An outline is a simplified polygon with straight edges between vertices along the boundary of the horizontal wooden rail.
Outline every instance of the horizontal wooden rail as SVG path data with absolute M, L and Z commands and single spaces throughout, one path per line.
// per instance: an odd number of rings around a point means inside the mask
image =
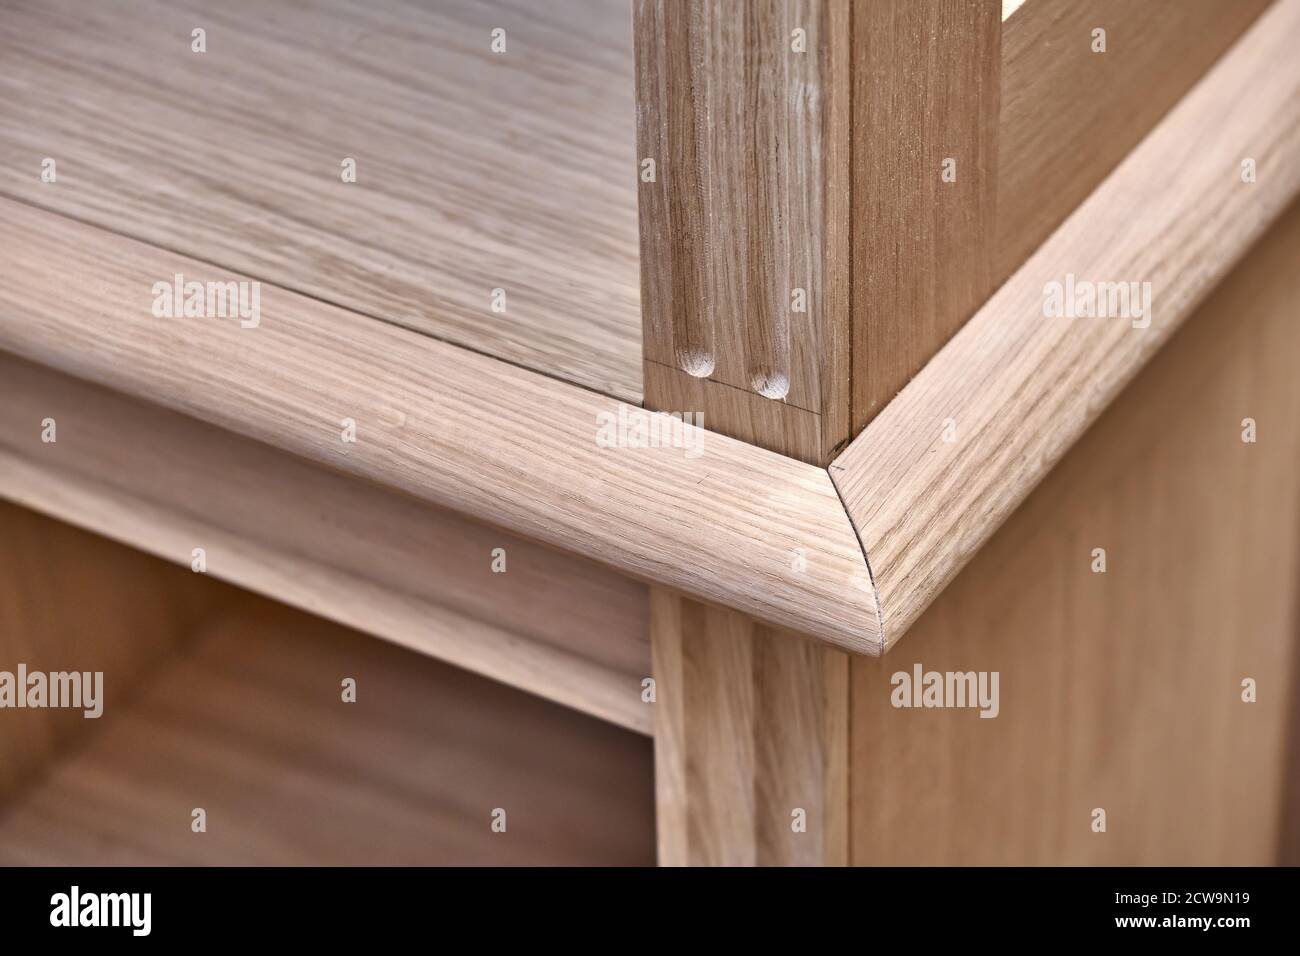
M 174 562 L 192 566 L 194 548 L 202 547 L 205 573 L 635 730 L 648 733 L 652 717 L 640 697 L 642 679 L 650 673 L 647 588 L 617 573 L 472 521 L 381 486 L 344 475 L 202 422 L 0 353 L 0 496 Z M 51 419 L 55 443 L 40 440 L 46 418 Z
M 252 281 L 245 277 L 35 208 L 0 198 L 0 253 L 8 264 L 0 280 L 0 349 L 179 411 L 278 448 L 610 565 L 621 571 L 863 653 L 879 645 L 873 590 L 858 541 L 826 471 L 506 364 L 263 282 L 257 326 L 236 318 L 156 317 L 152 305 L 179 274 L 189 283 Z

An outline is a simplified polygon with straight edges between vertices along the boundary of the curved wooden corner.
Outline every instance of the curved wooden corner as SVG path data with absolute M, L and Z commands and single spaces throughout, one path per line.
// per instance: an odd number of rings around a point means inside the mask
M 886 648 L 891 647 L 1082 433 L 1300 191 L 1300 62 L 1292 50 L 1300 30 L 1300 0 L 1279 0 L 829 467 L 872 565 Z M 1152 294 L 1146 317 L 1056 317 L 1050 314 L 1084 283 L 1135 283 Z
M 873 589 L 857 538 L 826 471 L 356 313 L 262 282 L 259 323 L 245 329 L 237 318 L 155 317 L 150 309 L 156 283 L 247 281 L 247 277 L 23 204 L 0 199 L 0 252 L 8 263 L 0 279 L 0 347 L 32 361 L 161 405 L 314 461 L 612 566 L 625 573 L 861 653 L 879 653 L 880 634 Z M 351 422 L 356 441 L 343 440 Z

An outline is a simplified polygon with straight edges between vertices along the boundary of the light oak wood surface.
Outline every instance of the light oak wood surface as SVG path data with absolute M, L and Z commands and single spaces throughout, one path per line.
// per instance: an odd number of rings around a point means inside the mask
M 248 596 L 202 627 L 131 702 L 115 702 L 80 748 L 0 810 L 0 861 L 6 864 L 69 865 L 648 865 L 653 862 L 651 743 L 640 737 L 380 641 Z M 206 833 L 193 833 L 191 812 L 198 806 L 206 810 Z M 345 677 L 356 680 L 356 703 L 341 701 Z M 492 832 L 493 811 L 505 809 L 506 832 Z
M 855 865 L 1268 865 L 1279 861 L 1280 836 L 1295 816 L 1294 792 L 1283 794 L 1289 753 L 1294 761 L 1296 654 L 1300 644 L 1300 396 L 1299 271 L 1300 203 L 1292 206 L 915 624 L 904 643 L 881 661 L 852 660 L 852 857 Z M 1000 671 L 1000 714 L 988 720 L 967 709 L 894 709 L 890 677 L 919 663 L 928 671 Z M 1242 442 L 1244 418 L 1257 422 L 1256 442 Z M 1095 808 L 1106 810 L 1106 833 L 1091 830 Z M 1255 703 L 1242 701 L 1244 678 L 1258 685 Z M 1095 549 L 1105 549 L 1105 572 L 1097 573 Z
M 680 411 L 683 398 L 704 411 L 708 427 L 820 465 L 828 448 L 848 437 L 848 374 L 850 39 L 849 4 L 827 0 L 703 0 L 697 3 L 639 0 L 634 5 L 639 154 L 656 162 L 656 178 L 639 184 L 646 407 Z
M 1279 858 L 1300 614 L 1300 397 L 1296 251 L 1300 246 L 1300 0 L 1171 3 L 836 0 L 567 3 L 548 14 L 520 3 L 343 6 L 97 7 L 36 52 L 26 39 L 70 18 L 56 5 L 13 4 L 0 113 L 0 495 L 179 562 L 202 543 L 216 576 L 404 645 L 398 649 L 186 572 L 159 622 L 136 610 L 97 647 L 126 687 L 104 724 L 30 716 L 31 735 L 0 737 L 0 857 L 11 863 L 646 862 L 649 852 L 649 743 L 623 728 L 652 733 L 660 864 L 1265 863 Z M 192 280 L 262 280 L 262 323 L 150 315 L 152 286 L 181 272 Z M 997 719 L 966 709 L 897 709 L 891 676 L 925 668 L 1000 675 Z M 1152 318 L 1048 316 L 1047 287 L 1078 281 L 1150 283 Z M 661 423 L 618 401 L 704 414 L 705 429 L 675 427 L 694 449 L 601 447 L 601 418 Z M 23 591 L 6 648 L 27 652 L 52 620 L 55 653 L 85 645 L 76 607 L 32 610 Z M 637 348 L 635 246 L 626 245 L 632 189 L 640 200 L 645 365 Z M 20 551 L 39 550 L 43 519 L 1 504 Z M 169 570 L 133 552 L 113 572 L 165 584 Z M 359 183 L 340 183 L 333 151 L 350 134 Z M 67 562 L 78 533 L 61 528 L 44 569 Z M 194 18 L 209 19 L 211 54 L 188 52 Z M 337 700 L 342 675 L 360 676 L 363 707 Z M 188 809 L 208 802 L 211 834 L 190 833 Z M 512 806 L 509 834 L 492 834 L 488 812 Z M 490 53 L 491 26 L 506 27 L 512 52 Z M 40 183 L 40 157 L 54 153 L 61 179 Z M 457 674 L 415 649 L 513 685 Z M 59 444 L 38 441 L 46 415 L 60 419 Z M 492 548 L 504 547 L 511 571 L 491 575 Z M 487 307 L 495 285 L 510 295 L 505 313 Z M 1089 49 L 1094 25 L 1107 29 L 1105 54 Z M 1242 678 L 1259 680 L 1259 700 L 1242 701 Z M 637 149 L 626 96 L 636 78 Z M 410 80 L 431 46 L 448 53 Z M 223 144 L 211 132 L 251 114 Z
M 0 354 L 0 495 L 182 565 L 191 578 L 192 549 L 204 548 L 205 573 L 647 734 L 652 724 L 650 708 L 640 700 L 641 682 L 650 672 L 647 588 L 606 568 L 547 548 L 376 485 L 335 472 L 190 418 Z M 48 417 L 57 423 L 56 443 L 41 442 L 41 422 Z
M 639 154 L 656 162 L 655 180 L 640 184 L 646 406 L 667 410 L 702 410 L 708 428 L 811 463 L 824 464 L 870 421 L 1103 179 L 1267 6 L 1267 0 L 1188 0 L 1001 3 L 991 0 L 862 0 L 840 3 L 715 0 L 694 4 L 646 0 L 635 6 Z M 1095 28 L 1105 29 L 1105 50 L 1095 49 Z M 795 289 L 805 294 L 806 312 L 795 309 Z
M 855 0 L 853 11 L 852 290 L 852 429 L 840 442 L 855 436 L 992 293 L 999 119 L 1002 12 L 996 0 Z
M 791 634 L 774 631 L 730 610 L 706 605 L 655 587 L 651 595 L 651 626 L 656 686 L 655 721 L 656 812 L 660 866 L 846 865 L 849 847 L 848 654 Z
M 0 282 L 0 345 L 26 358 L 158 403 L 313 460 L 613 566 L 621 571 L 863 653 L 876 653 L 897 637 L 1176 323 L 1294 192 L 1295 73 L 1278 50 L 1294 28 L 1294 4 L 1285 1 L 1190 97 L 831 468 L 853 524 L 825 472 L 689 426 L 679 433 L 703 442 L 704 455 L 691 459 L 681 448 L 601 449 L 595 442 L 598 417 L 630 410 L 579 389 L 264 283 L 264 324 L 244 330 L 231 320 L 157 320 L 147 312 L 152 284 L 181 271 L 198 280 L 242 276 L 8 200 L 0 239 L 12 265 Z M 1128 336 L 1112 324 L 1040 322 L 1042 281 L 1096 268 L 1110 273 L 1136 267 L 1159 287 L 1154 328 Z M 978 455 L 930 455 L 947 417 L 953 419 L 964 447 L 981 447 Z M 971 476 L 959 500 L 934 491 L 950 459 Z M 1259 162 L 1259 182 L 1247 185 L 1233 177 L 1246 152 Z M 1063 370 L 1084 361 L 1098 372 L 1083 390 Z M 1210 126 L 1220 133 L 1189 161 L 1185 145 Z M 340 442 L 339 425 L 358 422 L 359 442 Z M 1036 450 L 1009 458 L 1016 434 Z M 881 624 L 877 591 L 892 608 Z
M 1272 0 L 1086 0 L 1029 0 L 1004 13 L 1002 37 L 1001 107 L 997 143 L 997 225 L 993 251 L 996 283 L 1008 278 L 1090 193 L 1256 19 Z M 1106 52 L 1094 52 L 1093 30 L 1105 29 Z
M 884 659 L 855 658 L 656 589 L 651 597 L 656 703 L 656 795 L 660 863 L 727 865 L 834 863 L 861 865 L 1262 865 L 1286 859 L 1295 791 L 1285 789 L 1295 747 L 1293 711 L 1300 632 L 1300 471 L 1300 336 L 1295 335 L 1300 204 L 1294 205 L 923 615 L 904 644 Z M 997 683 L 986 700 L 917 709 L 896 707 L 898 679 L 918 670 Z M 789 827 L 793 807 L 808 809 L 806 834 Z M 1247 417 L 1255 423 L 1254 442 L 1242 441 Z M 1254 701 L 1243 700 L 1246 678 L 1256 681 Z
M 640 410 L 484 356 L 263 283 L 260 325 L 243 329 L 235 319 L 153 317 L 151 286 L 180 272 L 193 281 L 236 281 L 244 277 L 12 201 L 0 200 L 0 249 L 10 266 L 0 277 L 0 347 L 30 360 L 168 407 L 286 451 L 633 574 L 864 653 L 878 646 L 874 598 L 860 546 L 826 471 L 678 422 L 675 432 L 644 448 L 634 425 Z M 346 419 L 356 423 L 356 442 L 344 441 Z M 616 424 L 630 414 L 634 424 L 620 434 Z
M 646 406 L 666 410 L 701 409 L 709 428 L 822 466 L 991 291 L 990 241 L 993 235 L 993 162 L 996 150 L 1000 9 L 994 0 L 750 3 L 722 0 L 693 4 L 648 0 L 636 6 L 639 153 L 657 160 L 657 178 L 640 186 Z M 941 182 L 948 158 L 959 165 L 957 182 Z
M 155 559 L 0 500 L 0 669 L 14 675 L 20 663 L 30 672 L 103 671 L 102 706 L 112 709 L 130 699 L 132 693 L 231 590 Z M 86 719 L 83 709 L 7 708 L 0 710 L 0 804 L 77 745 L 100 718 Z
M 1280 0 L 925 368 L 829 468 L 862 540 L 877 592 L 887 647 L 899 638 L 1071 445 L 1300 190 L 1300 63 L 1289 51 L 1300 32 L 1300 0 Z M 1065 283 L 1068 275 L 1094 282 L 1151 282 L 1150 327 L 1136 329 L 1128 318 L 1045 317 L 1046 284 Z M 1249 158 L 1257 165 L 1257 182 L 1243 182 L 1242 161 Z
M 0 52 L 0 193 L 637 403 L 641 390 L 631 13 L 626 0 L 519 0 L 353 3 L 341 0 L 269 5 L 258 0 L 209 1 L 6 2 Z M 191 52 L 191 30 L 206 29 L 206 53 Z M 506 52 L 492 53 L 492 30 L 505 30 Z M 45 158 L 56 161 L 56 183 L 41 181 Z M 493 289 L 505 289 L 505 312 L 491 310 Z M 356 182 L 343 182 L 342 162 L 356 160 Z

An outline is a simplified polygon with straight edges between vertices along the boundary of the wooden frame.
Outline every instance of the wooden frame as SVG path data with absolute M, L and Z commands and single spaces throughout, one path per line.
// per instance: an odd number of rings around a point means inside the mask
M 887 646 L 894 643 L 959 569 L 1228 271 L 1300 191 L 1300 103 L 1300 75 L 1275 68 L 1298 25 L 1294 9 L 1283 4 L 1267 17 L 1155 129 L 830 467 L 872 564 Z M 1150 315 L 1136 321 L 1045 318 L 1044 288 L 1069 276 L 1143 277 L 1158 294 Z M 1172 178 L 1198 129 L 1215 128 L 1216 137 L 1176 179 Z M 1240 163 L 1252 158 L 1263 179 L 1243 183 Z M 944 441 L 945 422 L 952 422 L 953 441 Z
M 845 439 L 848 427 L 848 214 L 849 36 L 847 4 L 817 1 L 789 4 L 774 0 L 741 4 L 719 0 L 685 4 L 637 0 L 633 25 L 637 43 L 638 151 L 658 171 L 653 181 L 640 183 L 645 405 L 658 410 L 703 409 L 711 428 L 819 464 L 829 447 Z
M 703 450 L 696 459 L 681 448 L 603 449 L 595 441 L 601 416 L 620 415 L 619 404 L 376 322 L 358 354 L 342 311 L 270 286 L 264 296 L 267 326 L 252 337 L 233 323 L 214 324 L 201 336 L 143 329 L 131 295 L 156 274 L 221 275 L 210 267 L 6 201 L 2 244 L 15 268 L 0 305 L 28 319 L 0 328 L 0 345 L 18 355 L 176 408 L 223 427 L 604 562 L 630 573 L 859 652 L 877 653 L 897 637 L 1053 461 L 1290 200 L 1299 184 L 1293 156 L 1299 117 L 1290 73 L 1272 68 L 1275 46 L 1288 38 L 1290 5 L 1283 5 L 1202 83 L 1032 261 L 996 295 L 959 337 L 829 469 L 849 511 L 847 517 L 826 472 L 683 424 L 680 433 Z M 1045 449 L 1000 487 L 1001 506 L 985 514 L 983 497 L 962 509 L 929 497 L 922 481 L 902 483 L 891 457 L 928 460 L 954 396 L 971 396 L 985 389 L 984 412 L 1015 428 L 1017 407 L 998 408 L 999 396 L 1023 396 L 1027 408 L 1046 409 L 1071 400 L 1081 410 L 1030 436 Z M 1115 351 L 1106 353 L 1084 329 L 1041 322 L 1043 280 L 1093 269 L 1103 252 L 1111 272 L 1149 271 L 1161 284 L 1161 314 L 1151 335 L 1126 335 L 1112 323 Z M 1073 397 L 1069 380 L 1020 363 L 989 379 L 999 360 L 982 343 L 1006 328 L 1008 313 L 1021 324 L 1017 340 L 1068 369 L 1099 362 L 1101 391 Z M 1220 127 L 1209 161 L 1165 203 L 1159 190 L 1192 128 Z M 953 556 L 936 555 L 932 543 L 892 531 L 897 514 L 928 528 L 935 512 L 965 527 Z M 36 307 L 52 267 L 86 279 L 58 302 Z M 966 456 L 971 492 L 1005 478 L 997 461 Z M 1115 250 L 1086 240 L 1147 209 L 1136 221 L 1143 227 Z M 1264 176 L 1250 188 L 1221 172 L 1248 154 Z M 1143 251 L 1162 233 L 1176 256 L 1148 270 Z M 894 630 L 882 634 L 877 604 L 882 589 L 896 605 Z M 949 405 L 916 406 L 931 381 L 942 381 Z M 337 423 L 357 420 L 366 440 L 340 443 Z M 113 261 L 79 252 L 92 241 L 114 250 Z M 247 397 L 271 383 L 270 401 L 251 406 Z M 240 370 L 240 378 L 213 380 L 212 367 Z M 541 494 L 513 479 L 520 472 L 536 476 Z M 1252 110 L 1226 108 L 1249 88 Z M 82 346 L 94 328 L 98 360 Z M 753 568 L 766 575 L 762 590 L 754 588 Z M 764 505 L 775 493 L 783 504 L 776 512 Z M 564 460 L 549 453 L 560 445 L 570 452 Z
M 1070 190 L 1051 192 L 1049 171 L 1028 170 L 1052 124 L 1024 128 L 1034 102 L 1071 102 L 1077 88 L 1027 71 L 1039 59 L 1032 38 L 1052 30 L 1059 17 L 1121 12 L 1029 6 L 1019 14 L 1001 88 L 1012 106 L 1000 113 L 988 71 L 998 55 L 985 30 L 990 10 L 976 5 L 854 4 L 852 36 L 885 37 L 880 49 L 854 39 L 851 56 L 855 103 L 853 222 L 867 222 L 864 242 L 854 231 L 851 310 L 823 295 L 824 312 L 804 334 L 820 342 L 827 319 L 853 327 L 850 389 L 854 425 L 871 424 L 828 465 L 871 567 L 883 652 L 899 640 L 1041 479 L 1300 192 L 1300 73 L 1276 69 L 1300 28 L 1300 4 L 1277 7 L 1172 111 L 1022 268 L 1020 261 L 1157 118 L 1261 8 L 1187 5 L 1178 12 L 1205 29 L 1187 64 L 1131 110 L 1117 109 L 1113 143 L 1092 155 Z M 888 708 L 890 666 L 854 660 L 848 698 L 823 692 L 822 667 L 787 661 L 783 673 L 804 685 L 801 703 L 812 715 L 792 720 L 788 697 L 762 685 L 764 640 L 746 623 L 657 592 L 651 598 L 656 668 L 676 689 L 656 728 L 662 862 L 839 862 L 1143 860 L 1125 845 L 1087 843 L 1088 795 L 1071 794 L 1077 819 L 1058 803 L 1035 809 L 1064 855 L 1045 858 L 1000 827 L 1001 845 L 958 830 L 979 856 L 950 850 L 932 836 L 936 819 L 975 833 L 1005 805 L 996 799 L 965 813 L 932 780 L 947 761 L 943 741 L 961 741 L 1010 778 L 1042 758 L 1022 746 L 991 750 L 980 723 L 957 725 L 938 741 Z M 683 376 L 719 377 L 678 357 L 679 370 L 666 388 L 647 372 L 647 403 L 662 408 L 688 395 L 725 431 L 811 461 L 823 461 L 834 442 L 821 422 L 773 410 L 735 388 L 682 387 Z M 728 223 L 706 246 L 692 246 L 688 230 L 645 234 L 675 214 L 643 201 L 643 259 L 652 271 L 687 272 L 703 250 L 702 280 L 725 302 L 728 293 L 713 264 L 728 236 L 752 260 L 790 255 L 794 242 L 755 247 L 755 224 L 736 229 L 729 217 L 763 215 L 764 208 L 709 209 L 726 203 L 705 190 L 703 221 Z M 1045 284 L 1073 275 L 1141 276 L 1160 289 L 1159 312 L 1135 325 L 1051 322 L 1044 310 Z M 801 841 L 786 828 L 789 805 L 769 798 L 823 779 L 799 757 L 832 767 L 846 738 L 853 784 L 821 789 L 817 809 L 832 834 L 848 819 L 849 850 L 824 834 Z M 1149 846 L 1170 860 L 1267 859 L 1276 828 L 1268 812 L 1237 848 L 1215 833 L 1194 852 L 1184 846 L 1187 820 L 1157 826 Z M 642 145 L 674 153 L 645 132 L 699 134 L 710 107 L 664 94 L 641 72 L 642 96 L 658 93 L 667 121 L 642 122 Z M 1181 641 L 1166 632 L 1139 645 L 1111 645 L 1114 658 L 1084 672 L 1095 697 L 1108 695 L 1114 673 L 1179 649 Z M 932 164 L 930 137 L 964 144 L 968 185 L 945 196 L 931 184 L 908 188 Z M 1219 764 L 1250 765 L 1276 781 L 1281 764 L 1274 749 L 1288 714 L 1276 706 L 1267 714 L 1265 738 L 1218 754 Z M 1274 605 L 1244 613 L 1265 618 L 1239 652 L 1266 671 L 1286 674 L 1287 656 L 1278 657 L 1279 620 Z M 1171 754 L 1164 779 L 1147 792 L 1192 788 L 1214 803 L 1232 789 Z M 1022 680 L 1039 654 L 1009 641 L 1041 623 L 985 635 L 981 617 L 967 623 Z M 918 89 L 902 61 L 919 43 L 898 44 L 912 26 L 919 30 L 921 56 L 951 42 L 943 71 Z M 1006 576 L 985 563 L 959 593 L 983 615 L 996 615 L 1002 599 L 982 595 Z M 1111 745 L 1100 732 L 1086 727 L 1044 733 L 1038 746 L 1055 753 L 1065 736 L 1084 749 Z M 1218 135 L 1187 175 L 1172 178 L 1197 130 L 1213 127 Z M 1006 216 L 1017 242 L 993 248 L 995 191 L 1013 199 Z M 681 301 L 647 294 L 647 337 L 677 342 L 682 330 L 655 323 L 656 302 Z M 1235 676 L 1213 657 L 1197 659 L 1195 680 L 1231 686 Z M 1130 578 L 1111 597 L 1130 616 L 1152 599 Z M 1130 94 L 1123 70 L 1087 101 L 1116 106 Z M 1122 806 L 1129 826 L 1146 818 L 1117 780 L 1100 789 Z M 944 622 L 924 626 L 932 653 L 955 645 Z M 948 83 L 966 98 L 934 108 L 923 90 Z M 1122 26 L 1141 32 L 1162 11 L 1129 7 Z M 1278 187 L 1267 196 L 1242 172 L 1245 156 Z M 916 141 L 880 136 L 870 119 L 883 114 Z M 721 322 L 773 324 L 761 311 L 732 309 Z M 1286 276 L 1275 272 L 1270 322 L 1280 321 Z M 818 47 L 823 78 L 844 55 L 831 42 Z M 915 775 L 882 784 L 872 771 L 903 764 Z M 1213 569 L 1198 567 L 1187 584 L 1221 588 Z M 754 339 L 735 331 L 719 340 L 749 356 Z M 1214 712 L 1219 723 L 1246 732 L 1230 703 Z M 1296 548 L 1291 537 L 1278 546 L 1280 566 L 1295 568 Z M 831 347 L 820 370 L 834 379 L 843 357 Z M 965 316 L 1012 270 L 1016 272 L 968 323 Z M 729 170 L 741 181 L 753 181 L 742 150 Z M 1286 592 L 1286 571 L 1270 574 L 1270 596 Z M 1284 425 L 1279 448 L 1300 449 L 1300 437 Z M 762 115 L 740 119 L 751 137 L 764 128 Z M 992 169 L 1000 118 L 1003 169 Z M 879 22 L 891 28 L 858 34 L 856 24 Z M 1209 734 L 1215 727 L 1199 715 L 1187 724 Z M 985 777 L 973 769 L 961 781 L 977 787 Z M 1280 387 L 1275 367 L 1261 387 Z M 1197 629 L 1195 641 L 1211 641 L 1214 631 Z M 1185 498 L 1176 522 L 1193 517 Z M 1250 601 L 1239 588 L 1222 599 Z M 900 316 L 920 331 L 904 336 Z M 830 204 L 821 225 L 834 231 Z
M 476 338 L 439 341 L 424 322 L 386 321 L 284 268 L 262 283 L 261 325 L 161 323 L 144 308 L 159 276 L 250 283 L 262 275 L 160 247 L 156 234 L 120 235 L 83 193 L 47 202 L 0 180 L 0 350 L 0 494 L 177 561 L 197 536 L 214 542 L 214 575 L 655 737 L 661 863 L 844 864 L 928 860 L 1031 862 L 1262 860 L 1270 850 L 1271 822 L 1214 829 L 1201 856 L 1174 852 L 1191 824 L 1176 814 L 1143 844 L 1089 844 L 1072 829 L 1079 806 L 1108 801 L 1132 827 L 1145 820 L 1124 776 L 1035 759 L 1042 750 L 1132 757 L 1169 741 L 1159 725 L 1112 749 L 1101 708 L 1135 668 L 1177 666 L 1207 695 L 1246 672 L 1288 676 L 1286 578 L 1299 564 L 1289 452 L 1300 449 L 1300 430 L 1283 366 L 1285 305 L 1296 293 L 1279 249 L 1295 248 L 1300 174 L 1300 0 L 1109 2 L 906 0 L 636 0 L 632 8 L 640 229 L 645 412 L 627 376 L 573 364 L 530 339 L 495 353 Z M 886 702 L 895 659 L 877 660 L 911 632 L 927 665 L 1075 676 L 1084 726 L 1058 724 L 1050 688 L 1009 701 L 1030 730 L 1014 737 L 948 713 L 925 729 Z M 1079 609 L 1062 625 L 1047 597 L 1011 601 L 1007 574 L 1018 574 L 1061 602 L 1095 584 L 1033 524 L 1060 520 L 1075 546 L 1102 527 L 1135 559 L 1160 560 L 1127 526 L 1183 541 L 1210 480 L 1239 503 L 1234 515 L 1207 523 L 1199 546 L 1238 558 L 1243 575 L 1188 557 L 1184 577 L 1108 578 L 1112 615 Z M 1250 461 L 1196 458 L 1191 416 L 1210 406 L 1156 401 L 1196 379 L 1266 415 L 1278 444 Z M 1274 783 L 1284 711 L 1271 701 L 1245 715 L 1218 702 L 1189 722 L 1218 763 Z M 1047 315 L 1045 290 L 1070 278 L 1149 283 L 1155 306 L 1133 322 Z M 1200 474 L 1153 516 L 1138 502 L 1106 499 L 1111 472 L 1084 462 L 1108 444 L 1155 449 L 1130 475 L 1147 495 L 1193 460 Z M 958 748 L 982 759 L 1003 782 L 1040 765 L 1075 774 L 1056 803 L 1019 802 L 946 753 Z M 1176 750 L 1151 793 L 1196 789 L 1217 806 L 1243 796 Z M 512 609 L 463 569 L 500 542 L 524 575 Z M 1235 620 L 1217 607 L 1168 630 L 1134 636 L 1158 610 L 1177 617 L 1198 603 L 1188 592 L 1217 594 L 1249 633 L 1227 648 L 1217 635 Z M 1130 386 L 1169 413 L 1168 431 L 1105 411 Z M 1275 354 L 1258 354 L 1226 331 L 1223 315 L 1240 310 Z M 1265 507 L 1286 513 L 1264 548 L 1245 549 L 1231 522 L 1266 530 Z M 38 443 L 33 422 L 79 409 L 55 445 Z M 1033 842 L 1016 842 L 1010 821 L 1028 805 L 1039 815 Z M 1120 711 L 1133 724 L 1175 699 L 1158 693 Z M 160 467 L 147 448 L 161 437 L 184 460 Z M 455 277 L 445 288 L 453 325 L 464 320 Z M 967 835 L 982 812 L 1001 843 Z M 955 787 L 977 793 L 968 812 L 950 802 Z M 1256 742 L 1234 749 L 1231 737 L 1251 725 Z M 623 52 L 584 66 L 602 77 Z M 1115 54 L 1092 52 L 1100 28 Z

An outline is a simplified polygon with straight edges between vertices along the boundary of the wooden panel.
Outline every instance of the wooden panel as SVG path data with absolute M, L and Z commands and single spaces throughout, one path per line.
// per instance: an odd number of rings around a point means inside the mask
M 688 600 L 656 588 L 651 597 L 656 704 L 655 761 L 659 862 L 664 865 L 844 865 L 848 860 L 848 657 L 842 652 L 760 626 L 734 612 Z
M 647 588 L 598 565 L 559 553 L 387 489 L 334 472 L 203 423 L 0 354 L 0 495 L 186 566 L 188 575 L 194 547 L 204 547 L 207 573 L 642 732 L 650 730 L 650 710 L 640 699 L 640 686 L 650 667 Z M 47 417 L 56 421 L 58 442 L 42 443 L 40 422 Z
M 997 283 L 1011 275 L 1268 6 L 1270 0 L 1087 0 L 1029 0 L 1010 12 L 1003 29 L 1001 116 L 997 147 L 997 233 L 994 248 Z M 1094 52 L 1093 30 L 1105 29 L 1105 52 Z
M 137 702 L 113 706 L 91 741 L 10 805 L 0 817 L 0 863 L 53 865 L 286 865 L 649 864 L 654 860 L 650 741 L 406 651 L 257 599 L 227 605 L 228 613 L 203 631 L 194 646 L 159 672 Z M 206 810 L 206 833 L 191 832 L 192 809 Z M 356 703 L 341 701 L 343 678 L 356 680 Z M 493 810 L 504 809 L 506 832 L 492 832 Z
M 129 700 L 137 684 L 165 657 L 228 590 L 143 554 L 124 550 L 94 536 L 0 500 L 0 669 L 14 675 L 21 663 L 31 672 L 102 671 L 102 707 L 113 708 Z M 0 709 L 0 800 L 99 725 L 100 718 L 85 718 L 83 709 Z
M 1269 864 L 1277 858 L 1296 645 L 1300 635 L 1300 474 L 1300 336 L 1296 335 L 1300 206 L 1295 206 L 1128 389 L 915 625 L 904 647 L 883 660 L 852 663 L 853 857 L 854 864 Z M 982 720 L 972 710 L 892 708 L 890 676 L 920 663 L 929 671 L 1000 671 L 1000 713 Z M 1243 678 L 1257 681 L 1258 702 L 1242 702 Z M 1093 809 L 1107 811 L 1106 833 L 1092 832 Z M 1257 422 L 1257 442 L 1242 442 L 1244 418 Z M 1105 549 L 1106 572 L 1093 572 L 1097 547 Z
M 640 0 L 634 5 L 639 154 L 656 162 L 656 178 L 640 184 L 642 295 L 647 386 L 647 407 L 673 411 L 702 411 L 710 428 L 810 461 L 824 461 L 824 444 L 848 437 L 848 236 L 849 10 L 846 4 L 814 0 L 702 0 L 698 3 Z M 691 378 L 718 383 L 702 405 L 680 408 L 672 402 L 700 395 Z M 779 403 L 752 416 L 757 397 Z
M 526 0 L 409 2 L 324 0 L 268 8 L 261 0 L 210 2 L 20 0 L 6 4 L 0 50 L 0 193 L 635 402 L 641 398 L 633 74 L 629 11 L 625 0 L 550 0 L 543 9 Z M 192 53 L 191 30 L 206 29 L 206 53 Z M 505 30 L 505 53 L 492 53 L 492 30 Z M 41 181 L 45 158 L 56 161 L 56 183 Z M 356 161 L 356 182 L 343 182 L 344 159 Z M 505 312 L 492 311 L 492 292 L 505 289 Z
M 1300 0 L 1280 0 L 1221 62 L 870 425 L 829 468 L 862 540 L 874 577 L 887 647 L 892 645 L 1096 417 L 1300 190 L 1300 62 L 1291 53 L 1292 38 L 1300 34 Z M 1068 318 L 1049 314 L 1049 287 L 1063 292 L 1075 279 L 1097 283 L 1149 283 L 1150 301 L 1138 316 Z M 1256 181 L 1243 181 L 1242 159 L 1256 162 Z
M 852 434 L 858 433 L 978 308 L 993 290 L 992 267 L 999 98 L 1001 11 L 998 0 L 856 0 L 854 7 L 853 144 Z
M 351 474 L 613 566 L 622 572 L 737 608 L 761 619 L 869 652 L 877 644 L 878 619 L 860 546 L 826 471 L 679 422 L 656 439 L 637 424 L 665 426 L 664 416 L 642 421 L 637 409 L 439 341 L 262 283 L 260 325 L 244 329 L 233 319 L 153 317 L 148 293 L 154 282 L 179 272 L 196 281 L 245 281 L 243 277 L 17 203 L 0 199 L 0 250 L 9 266 L 0 276 L 0 347 L 41 364 L 135 395 Z M 356 422 L 356 442 L 342 441 L 344 419 Z M 807 557 L 804 568 L 791 559 L 800 548 Z

